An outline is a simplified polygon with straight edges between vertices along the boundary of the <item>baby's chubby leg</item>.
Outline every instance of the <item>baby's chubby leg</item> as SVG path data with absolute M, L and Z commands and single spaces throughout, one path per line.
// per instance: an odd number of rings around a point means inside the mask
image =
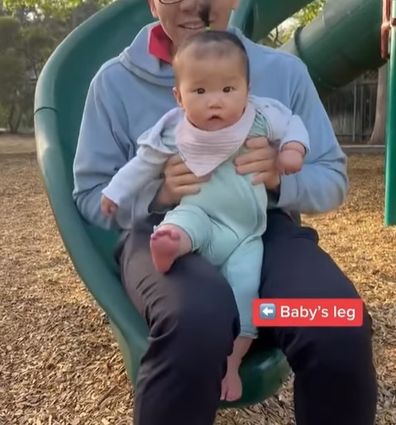
M 151 252 L 154 265 L 157 271 L 165 273 L 169 270 L 178 258 L 193 251 L 199 251 L 208 244 L 211 239 L 211 233 L 212 223 L 204 210 L 197 206 L 186 204 L 181 204 L 172 210 L 166 213 L 164 219 L 151 235 L 150 244 Z
M 227 358 L 227 372 L 222 381 L 221 400 L 234 401 L 239 399 L 242 394 L 242 383 L 239 374 L 239 368 L 243 358 L 248 351 L 254 339 L 243 336 L 238 336 L 235 340 L 232 354 Z
M 239 399 L 242 395 L 242 383 L 239 373 L 239 369 L 242 359 L 249 349 L 253 341 L 257 336 L 257 329 L 254 328 L 252 321 L 253 314 L 252 309 L 252 305 L 253 299 L 258 297 L 259 288 L 263 255 L 263 245 L 261 237 L 257 236 L 242 242 L 234 251 L 224 264 L 222 268 L 222 272 L 232 288 L 237 305 L 240 317 L 241 333 L 235 340 L 233 353 L 229 356 L 227 364 L 227 371 L 222 383 L 221 400 L 233 401 Z
M 153 263 L 157 271 L 165 273 L 171 268 L 176 259 L 192 251 L 192 244 L 189 236 L 184 230 L 176 225 L 170 224 L 163 224 L 155 230 L 150 239 L 150 246 Z

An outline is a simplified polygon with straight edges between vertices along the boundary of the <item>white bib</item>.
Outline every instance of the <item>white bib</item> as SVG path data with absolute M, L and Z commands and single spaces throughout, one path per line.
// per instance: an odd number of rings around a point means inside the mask
M 215 131 L 209 131 L 201 130 L 192 125 L 185 116 L 176 129 L 176 145 L 182 158 L 185 162 L 188 168 L 198 177 L 208 174 L 218 167 L 222 163 L 231 157 L 244 143 L 254 122 L 256 112 L 254 106 L 248 102 L 242 117 L 234 124 L 223 129 Z

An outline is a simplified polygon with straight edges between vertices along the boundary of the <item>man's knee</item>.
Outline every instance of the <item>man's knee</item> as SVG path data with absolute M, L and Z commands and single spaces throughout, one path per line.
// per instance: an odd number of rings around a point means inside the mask
M 231 353 L 234 339 L 239 334 L 239 314 L 231 288 L 222 282 L 217 282 L 212 279 L 209 286 L 202 282 L 202 292 L 194 285 L 194 291 L 187 291 L 183 296 L 183 301 L 165 298 L 161 300 L 162 307 L 155 308 L 150 320 L 150 337 L 164 344 L 164 348 L 174 357 L 175 361 L 179 360 L 184 361 L 188 358 L 196 364 L 213 360 L 217 362 Z M 189 282 L 184 282 L 187 287 Z M 218 280 L 222 279 L 219 275 Z

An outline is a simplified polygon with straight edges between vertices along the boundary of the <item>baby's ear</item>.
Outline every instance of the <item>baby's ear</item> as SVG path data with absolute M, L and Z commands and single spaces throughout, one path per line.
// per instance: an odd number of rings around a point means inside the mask
M 173 87 L 172 91 L 178 105 L 181 107 L 183 106 L 182 103 L 181 95 L 180 92 L 177 87 Z

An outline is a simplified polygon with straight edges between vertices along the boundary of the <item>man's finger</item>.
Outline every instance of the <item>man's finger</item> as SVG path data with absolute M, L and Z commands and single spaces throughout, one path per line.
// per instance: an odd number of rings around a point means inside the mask
M 194 194 L 199 193 L 200 189 L 200 186 L 198 185 L 187 185 L 185 186 L 181 186 L 176 189 L 176 191 L 177 195 L 181 197 Z
M 168 180 L 168 184 L 172 185 L 173 186 L 181 186 L 186 185 L 203 183 L 209 181 L 211 174 L 200 177 L 196 177 L 193 173 L 189 172 L 185 174 L 184 174 L 169 176 Z
M 184 175 L 189 174 L 191 174 L 191 172 L 187 167 L 184 162 L 180 162 L 182 163 L 177 163 L 172 165 L 168 165 L 165 169 L 164 171 L 166 176 L 170 176 L 171 177 Z
M 255 175 L 252 178 L 251 182 L 253 185 L 264 184 L 266 180 L 268 173 L 259 173 Z
M 254 162 L 258 160 L 267 160 L 272 159 L 274 158 L 276 154 L 272 149 L 267 148 L 263 148 L 244 153 L 236 157 L 235 162 L 234 160 L 235 165 L 242 165 L 246 164 L 250 162 Z
M 257 173 L 252 179 L 252 183 L 253 185 L 264 184 L 266 188 L 270 190 L 274 189 L 278 187 L 280 183 L 280 175 L 278 174 L 269 173 L 263 172 L 265 173 Z
M 265 137 L 255 137 L 247 140 L 245 146 L 249 149 L 257 149 L 269 146 L 269 142 L 267 138 Z
M 176 187 L 186 186 L 200 183 L 200 181 L 194 174 L 190 173 L 187 174 L 169 177 L 168 182 L 167 182 L 169 186 Z
M 272 160 L 263 160 L 259 161 L 251 162 L 245 164 L 236 166 L 236 169 L 238 173 L 243 175 L 252 173 L 256 173 L 265 172 L 272 170 L 272 164 L 273 164 Z
M 204 176 L 198 177 L 196 177 L 198 183 L 203 183 L 209 181 L 211 177 L 211 174 L 209 174 Z
M 183 163 L 183 161 L 180 156 L 181 155 L 173 155 L 167 160 L 167 164 L 171 165 L 175 165 L 181 163 Z

